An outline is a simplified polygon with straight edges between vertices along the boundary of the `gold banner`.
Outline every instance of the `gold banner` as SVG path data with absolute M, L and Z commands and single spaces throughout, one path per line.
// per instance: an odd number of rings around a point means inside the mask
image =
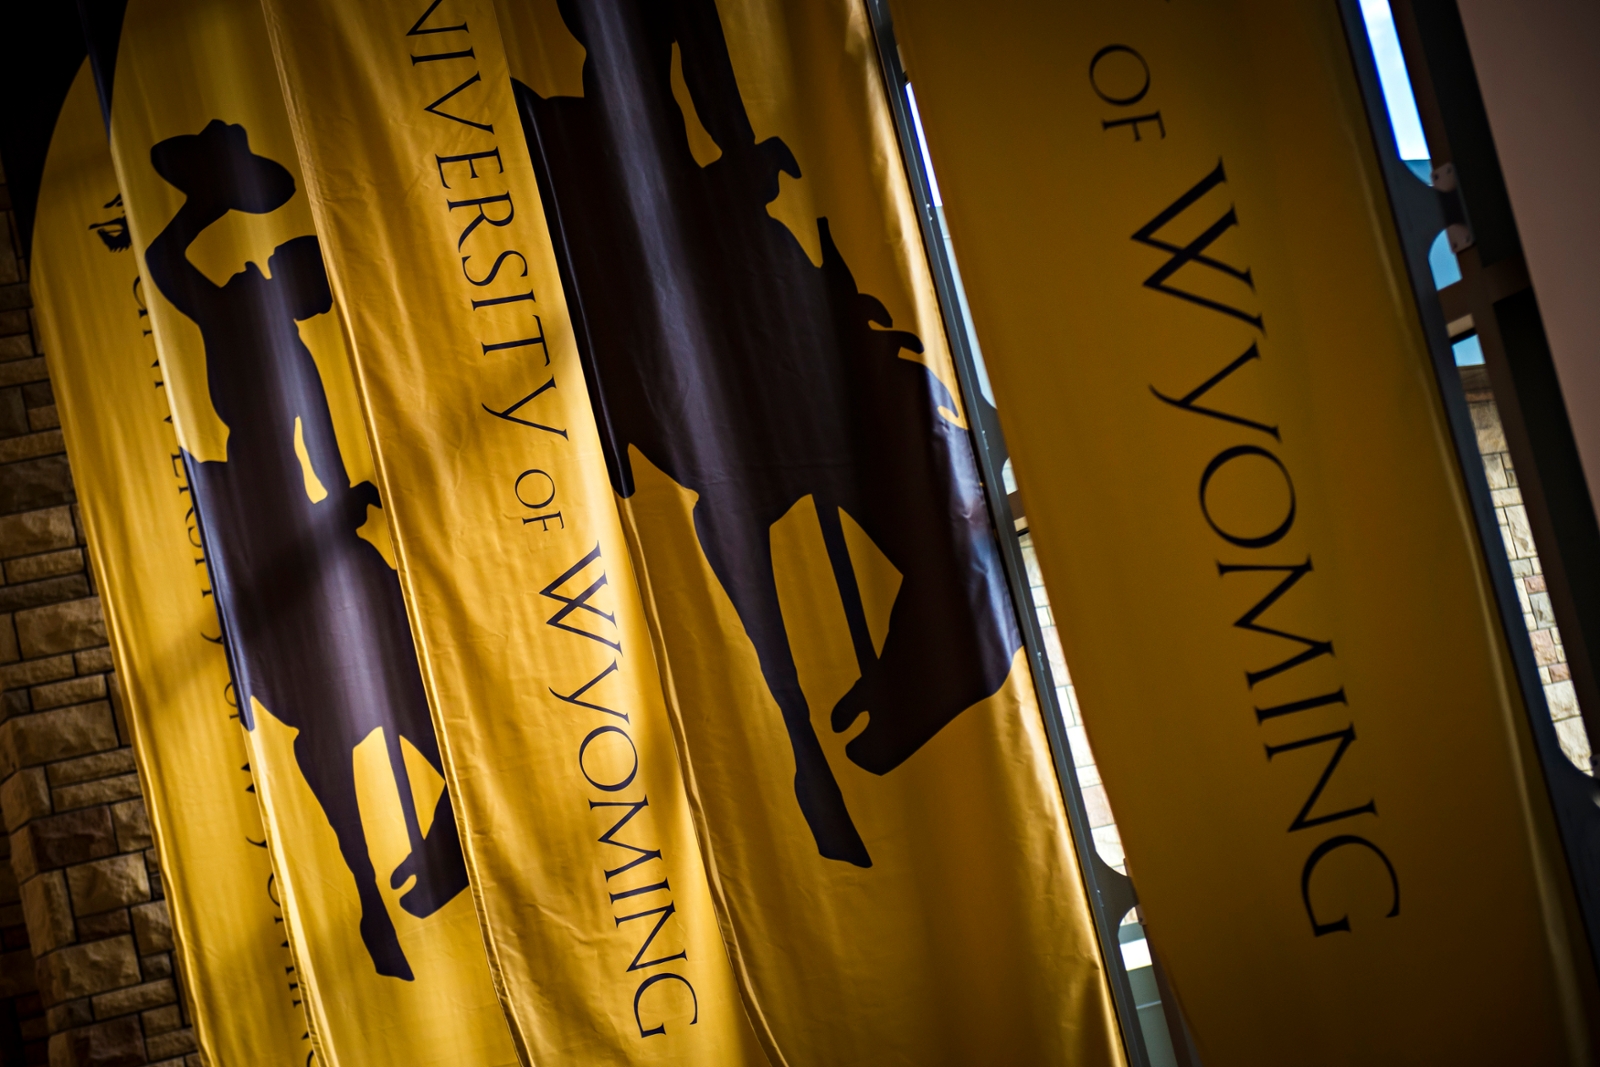
M 114 61 L 112 147 L 178 437 L 188 468 L 234 673 L 297 969 L 320 1059 L 329 1065 L 390 1064 L 484 1067 L 517 1062 L 490 978 L 400 589 L 364 426 L 278 84 L 262 12 L 254 0 L 134 0 L 128 7 Z
M 1122 1056 L 1100 956 L 977 469 L 865 9 L 857 0 L 641 3 L 501 4 L 518 97 L 590 380 L 608 469 L 622 508 L 725 935 L 750 1013 L 774 1064 L 1121 1063 Z
M 484 929 L 507 1014 L 529 1062 L 636 1065 L 766 1064 L 743 1011 L 719 935 L 641 609 L 508 76 L 493 4 L 452 0 L 400 9 L 386 3 L 268 0 L 268 20 L 334 290 L 343 309 L 395 541 Z
M 230 677 L 196 530 L 187 477 L 172 429 L 141 284 L 93 78 L 85 61 L 62 108 L 46 163 L 34 234 L 30 283 L 129 725 L 162 871 L 181 972 L 202 1051 L 211 1063 L 300 1066 L 311 1049 L 281 924 L 282 918 L 241 732 L 234 713 Z
M 1495 1063 L 1576 1064 L 1592 1055 L 1583 1014 L 1593 979 L 1572 946 L 1581 933 L 1452 441 L 1405 272 L 1337 5 L 1327 2 L 988 4 L 906 0 L 894 9 L 967 289 L 1064 645 L 1149 927 L 1207 1064 Z

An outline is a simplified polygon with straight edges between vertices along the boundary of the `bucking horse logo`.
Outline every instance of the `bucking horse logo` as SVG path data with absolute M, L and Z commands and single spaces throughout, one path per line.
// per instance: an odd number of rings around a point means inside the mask
M 1021 641 L 968 432 L 939 411 L 957 408 L 945 386 L 923 364 L 900 356 L 924 348 L 916 335 L 894 328 L 882 302 L 860 291 L 824 219 L 817 219 L 823 262 L 817 267 L 787 227 L 767 214 L 783 172 L 798 179 L 801 166 L 780 138 L 757 142 L 737 84 L 714 0 L 559 0 L 561 18 L 584 47 L 583 96 L 542 98 L 523 84 L 516 89 L 584 360 L 614 489 L 625 498 L 634 492 L 629 446 L 699 498 L 693 513 L 700 546 L 754 645 L 766 683 L 781 710 L 796 762 L 795 795 L 822 856 L 866 867 L 872 864 L 814 730 L 779 606 L 769 530 L 799 499 L 812 494 L 850 627 L 861 677 L 831 711 L 831 728 L 843 733 L 864 713 L 870 722 L 845 748 L 852 762 L 879 775 L 897 768 L 957 715 L 1000 689 Z M 881 655 L 875 652 L 841 525 L 840 510 L 856 521 L 903 576 Z M 704 167 L 696 163 L 672 85 L 674 44 L 694 110 L 721 153 Z

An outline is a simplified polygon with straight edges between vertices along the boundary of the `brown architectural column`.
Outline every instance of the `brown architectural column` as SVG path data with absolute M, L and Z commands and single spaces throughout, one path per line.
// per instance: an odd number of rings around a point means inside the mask
M 83 537 L 51 388 L 33 326 L 24 251 L 18 248 L 7 195 L 0 186 L 5 210 L 0 235 L 0 691 L 0 816 L 9 839 L 9 870 L 0 876 L 0 994 L 10 998 L 11 1014 L 0 1011 L 0 1048 L 5 1046 L 8 1020 L 15 1019 L 10 1056 L 20 1043 L 27 1063 L 49 1063 L 51 1067 L 134 1067 L 145 1064 L 199 1066 L 200 1059 L 174 971 L 170 923 L 136 768 L 121 708 L 98 597 L 86 563 Z

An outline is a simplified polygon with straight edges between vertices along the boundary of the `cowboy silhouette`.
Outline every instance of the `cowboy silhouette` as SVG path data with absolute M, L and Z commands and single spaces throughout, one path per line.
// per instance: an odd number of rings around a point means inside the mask
M 559 0 L 563 21 L 586 49 L 582 98 L 542 98 L 520 83 L 516 89 L 577 329 L 614 489 L 624 497 L 634 493 L 630 446 L 698 498 L 693 514 L 699 543 L 757 652 L 763 676 L 782 713 L 796 760 L 796 797 L 822 856 L 866 867 L 872 864 L 813 729 L 778 603 L 769 528 L 805 495 L 812 495 L 850 626 L 860 678 L 832 710 L 831 726 L 841 733 L 866 712 L 869 724 L 845 748 L 852 762 L 879 775 L 895 769 L 962 711 L 999 690 L 1021 643 L 968 434 L 938 411 L 957 407 L 946 388 L 924 365 L 899 355 L 923 350 L 918 337 L 895 329 L 881 301 L 860 292 L 823 219 L 817 220 L 824 262 L 817 268 L 786 226 L 767 214 L 782 172 L 799 178 L 801 168 L 781 139 L 757 142 L 741 98 L 713 0 Z M 842 528 L 841 509 L 857 523 L 903 575 L 881 656 L 874 650 Z M 674 43 L 695 113 L 722 153 L 705 168 L 696 164 L 670 80 Z
M 418 879 L 399 904 L 419 918 L 434 913 L 468 885 L 448 791 L 440 796 L 427 837 L 423 837 L 400 745 L 404 737 L 437 771 L 442 767 L 397 577 L 376 548 L 356 534 L 380 499 L 371 482 L 349 483 L 319 373 L 295 323 L 329 311 L 332 300 L 316 236 L 298 236 L 276 247 L 264 272 L 252 261 L 218 287 L 188 261 L 185 251 L 204 230 L 232 210 L 262 214 L 284 205 L 294 193 L 294 179 L 280 164 L 250 152 L 246 129 L 214 120 L 199 133 L 162 140 L 150 152 L 154 169 L 188 198 L 145 254 L 150 276 L 165 297 L 199 327 L 204 341 L 210 400 L 228 431 L 226 461 L 199 462 L 186 455 L 245 726 L 254 729 L 251 697 L 296 731 L 295 761 L 332 826 L 361 898 L 361 935 L 379 974 L 410 980 L 413 975 L 379 891 L 358 809 L 352 754 L 359 742 L 382 727 L 413 851 L 390 876 L 395 889 L 413 875 Z M 305 474 L 296 447 L 302 446 L 315 480 Z

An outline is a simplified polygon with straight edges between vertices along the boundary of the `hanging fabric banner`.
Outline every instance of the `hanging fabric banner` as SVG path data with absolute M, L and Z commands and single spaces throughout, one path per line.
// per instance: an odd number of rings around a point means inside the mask
M 594 401 L 611 485 L 619 495 L 729 949 L 753 1020 L 775 1063 L 1120 1063 L 1122 1055 L 1102 962 L 978 472 L 866 13 L 856 0 L 811 3 L 591 0 L 500 6 L 522 113 Z
M 252 0 L 136 0 L 127 7 L 115 55 L 95 55 L 110 110 L 112 148 L 173 416 L 205 543 L 297 966 L 321 1062 L 331 1065 L 394 1064 L 483 1067 L 517 1062 L 490 978 L 440 759 L 349 365 L 282 100 L 261 7 Z
M 1050 598 L 1150 932 L 1207 1064 L 1590 1063 L 1584 1016 L 1593 985 L 1564 865 L 1441 398 L 1390 213 L 1337 4 L 1301 2 L 997 4 L 896 0 L 893 10 Z
M 49 151 L 33 237 L 30 286 L 67 448 L 162 873 L 180 967 L 201 1049 L 210 1063 L 301 1067 L 311 1049 L 252 782 L 186 479 L 150 334 L 146 304 L 91 71 L 85 61 L 64 104 Z
M 745 1016 L 712 907 L 653 655 L 512 91 L 494 8 L 487 0 L 445 0 L 397 8 L 390 3 L 267 0 L 268 20 L 334 292 L 347 320 L 360 392 L 445 755 L 446 776 L 460 807 L 467 860 L 505 1007 L 525 1056 L 532 1063 L 756 1067 L 767 1062 Z

